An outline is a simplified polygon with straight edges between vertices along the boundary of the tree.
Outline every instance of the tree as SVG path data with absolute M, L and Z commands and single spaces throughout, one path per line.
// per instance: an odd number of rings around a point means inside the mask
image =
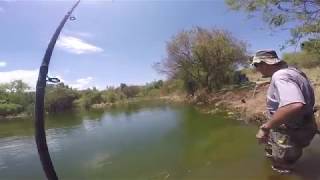
M 291 39 L 287 41 L 287 45 L 292 45 L 296 44 L 303 38 L 313 38 L 320 39 L 320 0 L 224 0 L 233 10 L 242 10 L 254 16 L 258 13 L 262 14 L 262 19 L 268 24 L 272 27 L 284 27 L 290 29 L 292 37 Z
M 84 90 L 80 92 L 80 98 L 76 101 L 79 106 L 86 109 L 90 109 L 92 105 L 97 104 L 99 104 L 103 102 L 103 100 L 102 93 L 95 88 L 91 89 L 89 88 L 86 90 Z
M 33 108 L 35 93 L 33 92 L 25 92 L 26 90 L 30 88 L 27 84 L 20 80 L 15 80 L 15 81 L 8 83 L 0 84 L 0 103 L 1 107 L 0 109 L 2 115 L 12 115 L 17 114 L 23 111 L 24 111 L 31 114 L 33 112 Z
M 11 92 L 22 93 L 31 88 L 25 83 L 21 80 L 16 80 L 12 81 L 12 82 L 8 84 L 8 90 Z
M 140 87 L 138 86 L 126 86 L 120 90 L 124 93 L 122 94 L 125 94 L 127 98 L 131 98 L 136 96 L 140 91 Z
M 122 90 L 128 86 L 124 83 L 121 83 L 120 86 L 121 91 Z
M 244 64 L 247 60 L 246 51 L 246 44 L 243 42 L 236 39 L 227 31 L 216 29 L 205 29 L 198 27 L 189 30 L 180 32 L 167 43 L 167 57 L 155 65 L 155 67 L 158 72 L 166 74 L 170 79 L 182 79 L 188 92 L 192 95 L 197 88 L 206 88 L 210 91 L 214 89 L 218 89 L 223 85 L 229 83 L 236 66 L 240 64 Z
M 160 80 L 153 82 L 153 88 L 160 89 L 163 85 L 163 80 Z
M 76 92 L 67 86 L 62 83 L 60 83 L 56 85 L 48 85 L 46 89 L 45 102 L 45 107 L 48 112 L 56 112 L 65 111 L 70 109 L 73 107 L 73 103 L 75 99 L 77 99 L 78 96 Z
M 7 86 L 8 84 L 6 83 L 4 84 L 0 84 L 0 104 L 3 104 L 8 102 L 10 100 L 8 99 L 9 93 L 7 91 Z

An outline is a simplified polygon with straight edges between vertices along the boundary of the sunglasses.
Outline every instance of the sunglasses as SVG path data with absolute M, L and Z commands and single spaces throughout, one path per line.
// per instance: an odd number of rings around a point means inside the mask
M 255 63 L 252 65 L 256 68 L 263 63 Z

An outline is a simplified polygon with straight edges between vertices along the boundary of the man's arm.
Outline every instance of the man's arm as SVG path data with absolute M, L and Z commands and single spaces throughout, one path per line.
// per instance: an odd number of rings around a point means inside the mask
M 273 115 L 271 119 L 269 121 L 262 125 L 262 128 L 269 129 L 277 127 L 282 124 L 286 121 L 289 121 L 294 117 L 302 113 L 304 104 L 300 102 L 295 102 L 297 103 L 292 103 L 279 108 Z
M 257 134 L 256 133 L 256 138 L 257 138 L 259 143 L 266 143 L 270 129 L 277 127 L 282 124 L 286 121 L 290 121 L 291 118 L 298 115 L 303 112 L 302 111 L 304 104 L 299 102 L 295 102 L 297 103 L 292 103 L 279 108 L 274 114 L 272 118 L 264 124 L 260 126 L 260 128 Z
M 279 99 L 279 107 L 272 116 L 271 119 L 261 126 L 257 134 L 256 135 L 257 138 L 260 143 L 265 143 L 268 137 L 269 131 L 271 129 L 279 126 L 287 121 L 289 121 L 294 117 L 299 115 L 304 112 L 303 111 L 304 104 L 306 104 L 305 101 L 304 97 L 298 85 L 290 79 L 289 79 L 285 77 L 276 76 L 274 80 L 274 84 L 277 90 L 278 95 Z

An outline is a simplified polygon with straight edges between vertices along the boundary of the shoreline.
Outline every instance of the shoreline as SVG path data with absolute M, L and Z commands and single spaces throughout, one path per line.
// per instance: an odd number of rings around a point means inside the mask
M 207 106 L 200 108 L 203 112 L 208 113 L 214 113 L 218 110 L 222 108 L 227 110 L 229 114 L 233 115 L 235 119 L 243 121 L 247 123 L 260 124 L 260 125 L 268 120 L 266 110 L 266 95 L 269 84 L 267 83 L 262 83 L 256 87 L 252 86 L 248 86 L 240 89 L 229 90 L 222 92 L 214 93 L 207 95 Z M 315 114 L 316 123 L 320 129 L 320 112 L 319 110 Z M 320 105 L 315 103 L 315 108 L 319 109 Z
M 5 120 L 9 121 L 8 120 L 22 119 L 27 118 L 31 118 L 32 116 L 33 115 L 29 115 L 25 113 L 19 113 L 21 114 L 14 115 L 10 115 L 6 116 L 0 115 L 0 121 L 2 120 L 6 121 Z
M 247 83 L 249 84 L 239 85 L 235 87 L 231 87 L 227 89 L 223 89 L 214 93 L 207 93 L 204 91 L 199 91 L 192 97 L 184 95 L 177 95 L 177 94 L 155 97 L 138 97 L 128 100 L 111 103 L 93 104 L 90 109 L 107 109 L 111 107 L 144 101 L 164 101 L 170 103 L 182 103 L 194 105 L 200 111 L 204 113 L 214 114 L 219 111 L 226 111 L 228 115 L 232 117 L 237 120 L 244 121 L 247 123 L 261 124 L 267 120 L 266 111 L 266 104 L 265 102 L 266 94 L 269 84 L 267 83 L 262 83 L 256 86 L 251 83 Z M 32 118 L 32 116 L 25 113 L 22 113 L 17 115 L 4 116 L 0 116 L 0 120 L 11 120 L 25 118 Z M 315 116 L 318 127 L 320 127 L 320 111 L 315 112 Z M 315 106 L 320 107 L 319 104 Z

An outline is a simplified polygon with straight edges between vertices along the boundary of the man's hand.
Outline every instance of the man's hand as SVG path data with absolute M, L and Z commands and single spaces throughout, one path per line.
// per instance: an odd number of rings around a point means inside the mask
M 268 140 L 269 136 L 269 129 L 266 129 L 263 124 L 259 129 L 258 134 L 257 132 L 256 137 L 257 139 L 259 144 L 266 144 Z

